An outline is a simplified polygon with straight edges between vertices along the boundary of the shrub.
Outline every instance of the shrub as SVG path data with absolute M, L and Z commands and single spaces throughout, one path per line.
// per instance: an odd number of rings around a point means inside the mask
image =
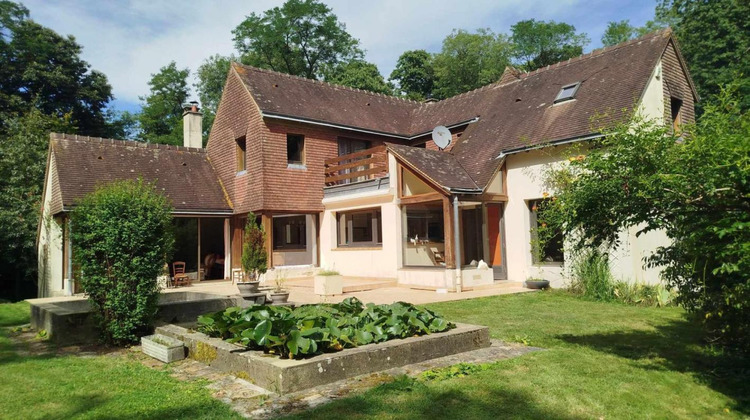
M 293 309 L 286 307 L 258 305 L 243 309 L 236 307 L 198 317 L 199 331 L 214 337 L 219 337 L 233 343 L 238 343 L 253 349 L 259 349 L 285 357 L 291 358 L 341 350 L 347 348 L 394 339 L 445 331 L 456 327 L 430 310 L 402 302 L 386 305 L 363 304 L 357 298 L 348 298 L 338 304 L 303 305 Z
M 156 277 L 161 273 L 174 244 L 174 234 L 172 228 L 171 206 L 165 197 L 156 192 L 153 185 L 139 181 L 119 181 L 100 188 L 85 197 L 78 203 L 71 216 L 72 239 L 74 262 L 80 269 L 79 280 L 92 305 L 103 340 L 108 343 L 121 344 L 133 341 L 150 330 L 152 321 L 157 309 L 159 290 Z
M 573 292 L 584 296 L 590 298 L 603 301 L 612 301 L 616 297 L 614 280 L 612 276 L 608 259 L 606 255 L 597 251 L 587 251 L 578 256 L 571 267 L 571 283 L 570 288 Z
M 243 268 L 248 275 L 253 280 L 257 280 L 259 276 L 267 271 L 267 264 L 268 256 L 265 248 L 266 232 L 257 224 L 255 214 L 251 212 L 248 216 L 244 234 L 243 251 L 241 259 Z

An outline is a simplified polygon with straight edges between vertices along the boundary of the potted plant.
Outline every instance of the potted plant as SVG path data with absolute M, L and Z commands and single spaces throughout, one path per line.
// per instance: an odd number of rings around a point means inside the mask
M 274 304 L 282 303 L 286 303 L 288 300 L 290 292 L 284 289 L 283 286 L 285 279 L 284 275 L 278 272 L 274 279 L 275 284 L 275 288 L 270 292 L 271 300 Z
M 343 294 L 343 279 L 339 272 L 332 270 L 323 269 L 316 274 L 314 278 L 314 293 L 320 295 L 326 296 Z
M 255 294 L 259 293 L 260 275 L 267 271 L 267 264 L 268 256 L 265 247 L 265 237 L 266 233 L 256 223 L 256 216 L 251 212 L 248 216 L 247 222 L 245 228 L 243 246 L 243 252 L 241 260 L 243 268 L 245 272 L 245 277 L 242 282 L 238 282 L 237 285 L 241 295 Z

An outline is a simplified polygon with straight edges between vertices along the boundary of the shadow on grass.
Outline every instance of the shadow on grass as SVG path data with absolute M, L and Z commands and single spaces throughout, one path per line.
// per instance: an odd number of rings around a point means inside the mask
M 289 419 L 369 418 L 394 418 L 427 419 L 452 418 L 461 419 L 572 419 L 577 417 L 539 407 L 535 402 L 538 397 L 527 392 L 505 389 L 488 389 L 478 393 L 476 389 L 467 389 L 431 387 L 403 375 L 391 383 L 381 385 L 361 394 L 333 402 L 317 408 L 290 416 Z
M 679 320 L 655 326 L 653 331 L 635 330 L 583 335 L 559 335 L 557 338 L 569 343 L 588 347 L 598 351 L 618 356 L 632 361 L 640 368 L 673 371 L 694 374 L 703 384 L 737 401 L 734 409 L 746 415 L 750 414 L 750 358 L 730 354 L 719 349 L 715 349 L 705 345 L 702 340 L 701 327 L 687 320 Z

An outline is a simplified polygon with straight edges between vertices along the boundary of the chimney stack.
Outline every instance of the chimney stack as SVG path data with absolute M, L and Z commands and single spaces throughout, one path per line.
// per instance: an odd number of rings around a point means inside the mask
M 183 126 L 184 132 L 183 143 L 184 147 L 203 148 L 202 131 L 202 117 L 203 115 L 199 110 L 197 101 L 191 101 L 185 108 L 183 115 Z

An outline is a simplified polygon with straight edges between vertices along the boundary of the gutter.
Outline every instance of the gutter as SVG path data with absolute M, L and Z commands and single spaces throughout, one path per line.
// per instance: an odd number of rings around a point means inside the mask
M 171 212 L 172 215 L 183 216 L 195 215 L 206 216 L 230 216 L 234 214 L 232 210 L 175 210 Z M 63 212 L 69 212 L 73 210 L 76 206 L 68 206 L 63 208 Z
M 302 123 L 328 127 L 370 134 L 385 136 L 406 140 L 413 140 L 424 136 L 430 133 L 432 131 L 426 131 L 415 135 L 409 136 L 374 130 L 369 130 L 341 124 L 327 123 L 327 122 L 310 119 L 296 117 L 280 114 L 261 112 L 261 117 Z M 479 120 L 479 117 L 475 117 L 445 127 L 449 129 L 473 123 Z
M 501 152 L 495 159 L 500 159 L 512 154 L 516 154 L 522 152 L 541 149 L 546 147 L 553 146 L 558 146 L 583 141 L 591 140 L 605 137 L 605 135 L 600 133 L 586 136 L 570 138 L 541 144 L 533 146 L 525 146 Z

